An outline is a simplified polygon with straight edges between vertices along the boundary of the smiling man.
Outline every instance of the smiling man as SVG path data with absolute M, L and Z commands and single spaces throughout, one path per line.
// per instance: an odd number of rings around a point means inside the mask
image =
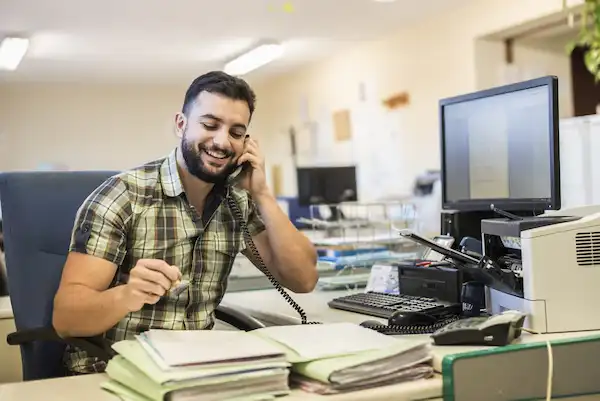
M 54 302 L 53 326 L 61 336 L 88 336 L 103 335 L 110 343 L 131 338 L 136 334 L 149 329 L 211 329 L 214 323 L 214 311 L 224 295 L 229 274 L 236 255 L 241 252 L 257 263 L 246 247 L 237 213 L 228 205 L 232 201 L 243 220 L 267 269 L 282 285 L 295 292 L 311 292 L 317 281 L 316 252 L 309 240 L 295 228 L 279 207 L 266 182 L 264 160 L 257 143 L 247 133 L 255 105 L 255 95 L 245 81 L 220 72 L 210 72 L 194 80 L 186 93 L 182 110 L 175 117 L 175 128 L 181 144 L 166 157 L 111 177 L 94 191 L 80 206 L 73 229 L 70 250 Z M 105 364 L 74 348 L 68 348 L 65 357 L 66 368 L 74 374 L 104 371 Z M 241 165 L 247 166 L 240 180 L 233 188 L 227 178 Z M 179 282 L 190 282 L 185 292 L 179 293 L 170 290 Z

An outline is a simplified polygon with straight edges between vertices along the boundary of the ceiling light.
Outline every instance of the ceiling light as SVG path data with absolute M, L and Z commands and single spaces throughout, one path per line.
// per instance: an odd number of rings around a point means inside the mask
M 28 49 L 30 39 L 10 37 L 6 37 L 0 44 L 0 71 L 2 69 L 11 71 L 16 70 Z
M 279 44 L 263 44 L 239 56 L 226 64 L 223 71 L 231 75 L 243 75 L 268 63 L 282 56 L 283 54 L 283 46 Z

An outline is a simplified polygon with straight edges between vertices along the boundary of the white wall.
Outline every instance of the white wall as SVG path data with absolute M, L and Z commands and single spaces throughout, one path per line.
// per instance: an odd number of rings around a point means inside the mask
M 294 167 L 291 161 L 289 139 L 286 132 L 292 124 L 307 136 L 308 130 L 301 131 L 306 113 L 312 121 L 320 122 L 324 155 L 329 153 L 331 162 L 357 161 L 360 170 L 366 168 L 373 171 L 359 178 L 360 193 L 370 192 L 364 186 L 365 178 L 377 174 L 373 169 L 388 172 L 385 182 L 385 191 L 391 194 L 401 194 L 411 187 L 415 175 L 429 168 L 439 168 L 438 124 L 438 101 L 442 98 L 476 90 L 480 87 L 477 76 L 482 66 L 476 57 L 478 40 L 491 34 L 560 12 L 563 0 L 473 0 L 467 7 L 457 8 L 443 15 L 416 22 L 393 35 L 334 56 L 323 62 L 289 75 L 273 80 L 258 89 L 260 107 L 269 109 L 269 117 L 256 127 L 265 137 L 268 162 L 282 166 L 284 175 L 283 192 L 288 195 L 296 195 L 296 180 Z M 328 121 L 333 111 L 345 108 L 356 109 L 360 104 L 359 95 L 362 85 L 371 88 L 372 98 L 367 98 L 368 107 L 379 105 L 382 99 L 392 94 L 405 91 L 410 94 L 410 104 L 400 112 L 382 117 L 382 110 L 362 111 L 355 134 L 359 139 L 353 144 L 332 142 Z M 377 159 L 380 164 L 376 167 L 364 165 L 364 160 Z M 304 112 L 303 99 L 308 102 L 308 113 Z M 389 121 L 382 131 L 381 124 L 386 117 Z M 582 0 L 571 0 L 568 4 L 581 4 Z M 395 142 L 388 139 L 391 134 L 396 135 Z M 395 184 L 391 184 L 391 175 L 395 175 Z
M 549 75 L 557 75 L 559 82 L 559 114 L 560 118 L 572 117 L 574 113 L 573 104 L 572 81 L 570 59 L 566 51 L 543 49 L 523 45 L 515 44 L 513 48 L 513 62 L 509 66 L 505 61 L 505 48 L 503 42 L 490 40 L 476 40 L 476 50 L 477 89 L 483 89 Z
M 292 124 L 302 136 L 309 132 L 302 129 L 305 118 L 319 123 L 318 138 L 321 152 L 315 157 L 318 162 L 343 164 L 359 162 L 359 182 L 369 183 L 374 195 L 382 193 L 402 194 L 411 186 L 414 175 L 439 165 L 437 105 L 440 98 L 478 89 L 476 47 L 477 38 L 561 10 L 563 0 L 473 0 L 470 5 L 414 24 L 392 35 L 345 52 L 292 74 L 273 79 L 257 88 L 258 108 L 249 132 L 260 141 L 269 165 L 280 164 L 284 172 L 283 192 L 288 195 L 296 194 L 296 183 L 287 131 Z M 186 86 L 49 84 L 0 85 L 0 170 L 34 169 L 43 163 L 60 163 L 71 169 L 124 169 L 166 154 L 177 142 L 172 132 L 172 116 L 180 108 Z M 331 140 L 331 112 L 344 108 L 353 110 L 355 142 L 339 144 Z M 380 106 L 382 98 L 406 90 L 410 96 L 410 105 L 396 113 L 386 113 Z M 382 177 L 381 183 L 374 182 L 374 177 Z M 360 92 L 367 93 L 362 101 Z
M 46 84 L 0 86 L 0 139 L 2 146 L 1 170 L 17 170 L 36 169 L 40 164 L 47 163 L 63 164 L 69 169 L 75 170 L 100 169 L 123 169 L 135 166 L 168 153 L 178 143 L 171 127 L 174 114 L 180 107 L 185 89 L 172 87 Z

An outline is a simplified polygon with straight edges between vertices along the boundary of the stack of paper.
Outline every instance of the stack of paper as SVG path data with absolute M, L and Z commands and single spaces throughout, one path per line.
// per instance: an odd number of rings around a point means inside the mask
M 112 346 L 118 354 L 109 362 L 106 371 L 110 380 L 102 385 L 104 389 L 118 395 L 122 400 L 141 401 L 152 401 L 204 400 L 208 401 L 229 400 L 240 398 L 251 400 L 263 400 L 289 393 L 288 379 L 290 366 L 281 350 L 268 341 L 236 331 L 181 331 L 151 330 L 140 335 L 134 340 L 121 341 Z
M 397 339 L 351 323 L 336 323 L 332 324 L 275 326 L 247 332 L 239 331 L 185 331 L 151 330 L 137 336 L 135 340 L 120 341 L 112 346 L 118 354 L 109 362 L 106 372 L 111 379 L 102 387 L 126 400 L 138 401 L 217 400 L 262 400 L 289 393 L 288 379 L 305 391 L 323 394 L 331 394 L 429 377 L 433 375 L 431 363 L 430 340 Z
M 291 381 L 306 391 L 322 394 L 331 394 L 350 391 L 432 377 L 434 372 L 432 365 L 431 342 L 427 339 L 401 339 L 385 335 L 352 323 L 333 323 L 335 324 L 269 327 L 251 332 L 277 342 L 285 347 L 287 358 L 292 364 Z

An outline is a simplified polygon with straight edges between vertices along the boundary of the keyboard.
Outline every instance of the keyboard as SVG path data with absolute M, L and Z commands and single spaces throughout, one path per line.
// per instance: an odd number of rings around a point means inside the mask
M 365 292 L 339 297 L 332 300 L 327 304 L 330 308 L 359 313 L 371 316 L 389 319 L 392 314 L 397 311 L 412 312 L 421 312 L 436 316 L 442 316 L 459 314 L 462 308 L 460 304 L 440 301 L 431 298 L 415 296 L 391 294 L 375 292 Z

